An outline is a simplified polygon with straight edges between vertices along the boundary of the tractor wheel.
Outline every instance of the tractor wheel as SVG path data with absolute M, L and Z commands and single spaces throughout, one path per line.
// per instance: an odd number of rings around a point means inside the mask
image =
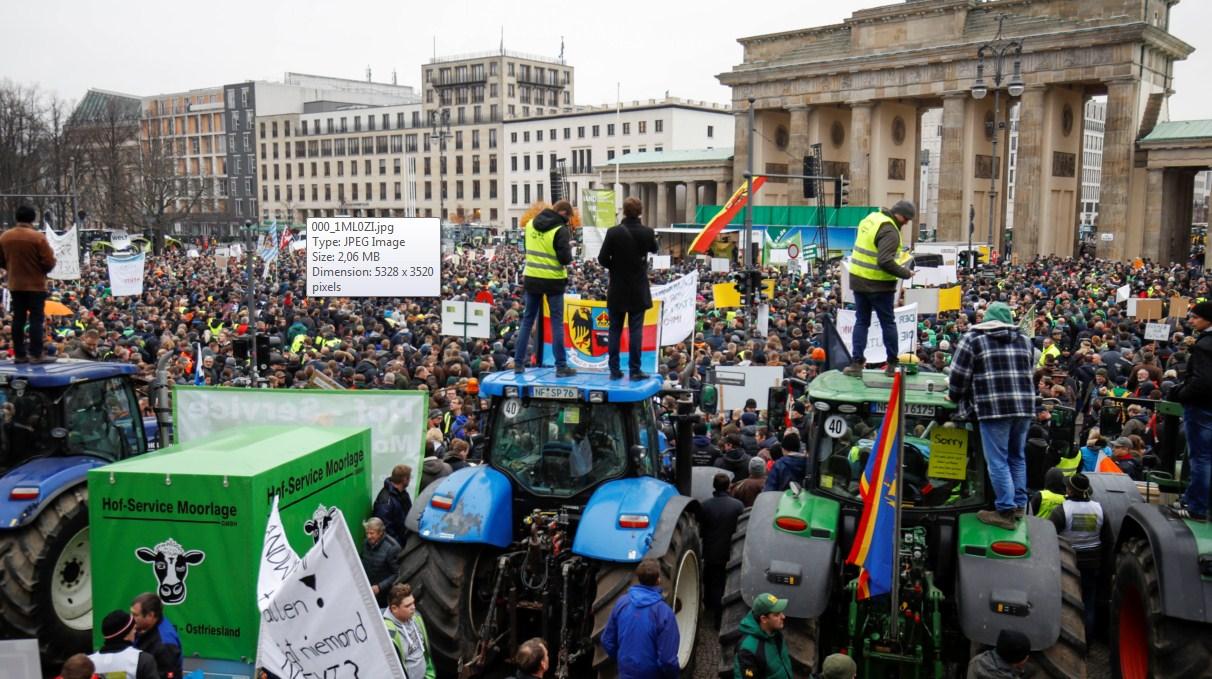
M 1085 679 L 1086 675 L 1086 657 L 1087 645 L 1084 626 L 1080 572 L 1077 567 L 1076 554 L 1067 541 L 1061 537 L 1059 541 L 1060 553 L 1062 596 L 1061 627 L 1060 637 L 1053 646 L 1033 654 L 1024 673 L 1025 677 Z
M 674 613 L 679 633 L 678 661 L 684 676 L 692 676 L 697 633 L 702 604 L 701 541 L 695 524 L 687 513 L 679 517 L 668 551 L 660 560 L 661 574 L 661 586 Z M 617 676 L 617 667 L 601 648 L 600 639 L 616 603 L 634 581 L 634 565 L 604 565 L 599 573 L 592 611 L 594 617 L 593 638 L 595 642 L 594 667 L 599 679 L 610 679 Z
M 90 651 L 92 644 L 92 598 L 87 488 L 82 484 L 59 495 L 25 528 L 4 538 L 1 549 L 4 576 L 0 583 L 0 610 L 7 625 L 23 637 L 38 637 L 43 660 L 55 666 L 74 653 Z
M 745 509 L 738 520 L 737 528 L 733 535 L 722 605 L 723 610 L 720 627 L 720 641 L 721 647 L 719 675 L 722 679 L 730 679 L 735 675 L 733 666 L 736 646 L 741 641 L 740 623 L 749 612 L 749 607 L 743 599 L 741 592 L 741 571 L 746 532 L 751 509 Z M 783 633 L 795 672 L 808 676 L 816 666 L 819 629 L 817 619 L 786 618 Z
M 1212 626 L 1165 617 L 1161 609 L 1160 585 L 1156 562 L 1148 542 L 1141 538 L 1126 540 L 1117 556 L 1113 575 L 1110 611 L 1110 662 L 1113 676 L 1122 679 L 1173 679 L 1181 677 L 1212 677 Z
M 424 621 L 435 668 L 439 677 L 454 677 L 458 675 L 461 660 L 469 661 L 475 652 L 476 632 L 470 620 L 468 600 L 471 595 L 471 584 L 477 549 L 427 541 L 415 533 L 409 533 L 404 549 L 398 581 L 411 585 L 416 601 L 417 609 Z

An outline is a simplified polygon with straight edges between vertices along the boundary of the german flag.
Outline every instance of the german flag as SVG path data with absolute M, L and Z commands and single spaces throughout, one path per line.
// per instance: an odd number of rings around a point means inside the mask
M 749 197 L 748 182 L 744 182 L 721 208 L 702 229 L 691 244 L 690 249 L 692 253 L 705 254 L 723 229 L 747 203 Z M 760 175 L 753 178 L 753 193 L 757 192 L 765 182 L 766 178 Z
M 861 566 L 856 599 L 861 600 L 889 593 L 896 559 L 895 515 L 899 508 L 899 492 L 897 481 L 903 424 L 900 420 L 900 403 L 903 397 L 903 374 L 899 371 L 894 379 L 889 403 L 871 455 L 860 482 L 860 493 L 864 503 L 857 534 L 845 563 Z

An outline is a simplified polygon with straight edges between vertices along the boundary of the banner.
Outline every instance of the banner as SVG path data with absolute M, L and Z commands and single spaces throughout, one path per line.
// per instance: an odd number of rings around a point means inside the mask
M 107 256 L 107 263 L 112 297 L 141 295 L 143 291 L 145 254 L 139 253 L 135 255 L 122 257 L 113 255 Z
M 414 491 L 419 490 L 421 462 L 423 455 L 429 398 L 424 392 L 404 391 L 338 391 L 250 389 L 179 386 L 174 387 L 172 396 L 174 428 L 179 444 L 200 439 L 217 432 L 259 424 L 325 425 L 369 426 L 372 436 L 371 472 L 373 488 L 377 489 L 397 463 L 409 464 L 414 470 Z
M 56 265 L 48 275 L 48 278 L 59 280 L 75 280 L 81 278 L 80 267 L 80 254 L 77 228 L 73 226 L 60 236 L 53 229 L 47 228 L 45 234 L 56 259 Z
M 132 246 L 129 234 L 124 229 L 116 229 L 111 231 L 110 236 L 111 236 L 110 241 L 114 249 L 118 251 L 126 250 L 132 247 Z
M 917 307 L 914 303 L 894 309 L 898 338 L 897 355 L 914 352 L 916 348 L 917 328 Z M 864 358 L 870 362 L 883 362 L 887 357 L 877 316 L 872 312 L 868 335 L 867 347 L 863 352 Z M 837 330 L 847 349 L 852 355 L 857 355 L 852 346 L 854 327 L 856 323 L 856 312 L 852 310 L 839 310 Z
M 608 341 L 610 318 L 605 301 L 575 300 L 565 296 L 564 319 L 564 341 L 569 365 L 578 369 L 608 370 Z M 650 374 L 657 374 L 661 321 L 661 302 L 654 300 L 654 305 L 645 312 L 642 339 L 641 369 Z M 627 328 L 624 329 L 620 344 L 621 369 L 627 370 L 629 343 Z M 544 332 L 544 357 L 552 357 L 551 340 L 549 334 Z M 545 329 L 550 327 L 549 312 L 545 305 L 542 324 Z
M 659 301 L 662 309 L 661 320 L 661 346 L 668 346 L 680 343 L 690 337 L 694 329 L 696 314 L 696 304 L 699 275 L 697 270 L 670 283 L 652 288 L 651 295 L 654 301 Z
M 582 227 L 581 229 L 583 246 L 582 251 L 582 261 L 596 261 L 601 249 L 608 227 Z
M 199 250 L 195 247 L 190 247 L 186 253 L 187 258 L 199 258 L 200 256 Z
M 616 205 L 615 207 L 616 195 L 614 189 L 584 189 L 582 193 L 581 216 L 582 225 L 586 227 L 609 227 L 615 225 Z
M 262 609 L 258 655 L 271 673 L 285 679 L 308 677 L 330 677 L 337 679 L 364 677 L 406 679 L 363 570 L 356 546 L 339 508 L 329 528 L 320 534 L 320 538 L 281 580 Z M 263 558 L 260 567 L 262 573 L 278 567 L 271 559 Z M 271 548 L 271 537 L 267 531 L 263 555 Z

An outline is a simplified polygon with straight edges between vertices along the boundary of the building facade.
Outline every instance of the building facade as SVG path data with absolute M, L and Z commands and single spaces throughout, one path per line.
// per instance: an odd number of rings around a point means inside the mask
M 619 156 L 672 151 L 721 148 L 731 150 L 733 142 L 732 112 L 724 105 L 669 97 L 659 100 L 633 101 L 624 106 L 578 107 L 570 111 L 536 117 L 507 120 L 504 125 L 505 196 L 507 224 L 518 228 L 520 218 L 535 201 L 551 202 L 553 181 L 565 187 L 573 204 L 579 205 L 582 190 L 615 184 L 612 177 L 602 175 L 602 166 Z

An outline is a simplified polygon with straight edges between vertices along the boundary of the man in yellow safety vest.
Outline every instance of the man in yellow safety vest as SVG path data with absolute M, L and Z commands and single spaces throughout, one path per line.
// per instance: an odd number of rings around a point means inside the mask
M 894 310 L 897 279 L 909 279 L 913 274 L 906 266 L 912 259 L 902 248 L 900 228 L 915 218 L 915 207 L 911 201 L 898 201 L 890 210 L 881 210 L 871 213 L 859 224 L 849 266 L 850 286 L 855 298 L 856 319 L 852 335 L 852 364 L 843 370 L 849 376 L 860 378 L 866 363 L 865 350 L 872 311 L 879 319 L 887 360 L 885 372 L 889 375 L 895 374 L 898 351 L 898 338 Z
M 574 375 L 576 371 L 568 365 L 564 346 L 563 327 L 564 307 L 563 298 L 568 276 L 566 268 L 572 261 L 569 229 L 567 225 L 574 210 L 568 201 L 561 200 L 550 208 L 545 209 L 524 225 L 525 243 L 525 264 L 523 274 L 525 306 L 521 325 L 517 334 L 514 356 L 516 373 L 524 372 L 530 335 L 536 321 L 541 319 L 544 298 L 550 310 L 552 348 L 557 375 L 562 377 Z M 542 354 L 542 332 L 537 336 L 538 354 Z

